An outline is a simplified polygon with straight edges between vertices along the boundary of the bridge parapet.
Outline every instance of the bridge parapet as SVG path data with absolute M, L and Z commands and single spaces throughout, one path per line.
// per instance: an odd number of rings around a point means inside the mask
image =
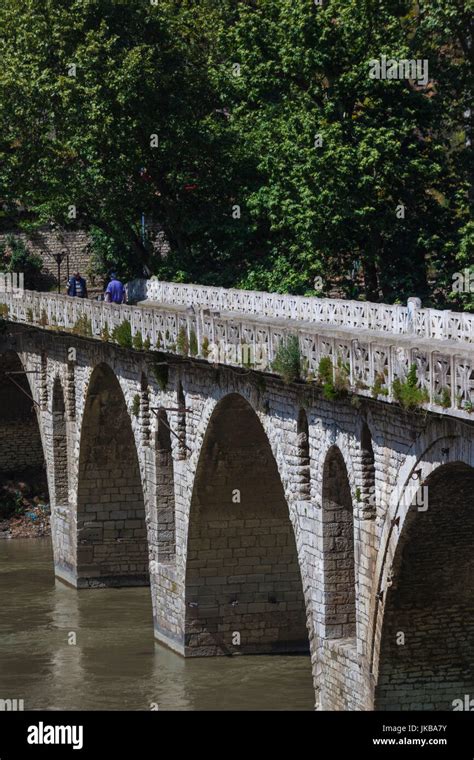
M 347 391 L 391 402 L 395 402 L 394 381 L 406 382 L 411 367 L 415 364 L 417 383 L 425 395 L 419 404 L 430 411 L 468 418 L 474 408 L 474 315 L 408 307 L 285 296 L 152 281 L 147 294 L 157 297 L 132 306 L 70 298 L 62 295 L 24 291 L 19 299 L 17 293 L 0 293 L 4 316 L 11 321 L 52 331 L 69 332 L 89 338 L 114 341 L 130 348 L 142 348 L 235 366 L 276 373 L 273 364 L 281 347 L 291 335 L 297 336 L 301 361 L 301 379 L 317 385 L 320 379 L 321 360 L 329 356 L 333 381 Z M 127 324 L 131 325 L 125 340 L 113 336 L 114 329 Z
M 410 299 L 408 306 L 336 299 L 331 299 L 223 288 L 190 284 L 165 282 L 153 279 L 135 281 L 134 287 L 146 300 L 164 304 L 194 305 L 213 310 L 233 312 L 279 319 L 285 319 L 330 325 L 334 327 L 374 330 L 396 335 L 412 333 L 423 338 L 438 340 L 450 340 L 474 344 L 474 314 L 421 308 L 415 299 Z

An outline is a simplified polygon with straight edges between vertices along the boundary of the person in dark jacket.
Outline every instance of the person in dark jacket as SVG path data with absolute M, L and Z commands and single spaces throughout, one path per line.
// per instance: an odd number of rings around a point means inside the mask
M 68 281 L 67 293 L 69 296 L 81 298 L 88 298 L 86 282 L 84 278 L 83 279 L 78 271 Z

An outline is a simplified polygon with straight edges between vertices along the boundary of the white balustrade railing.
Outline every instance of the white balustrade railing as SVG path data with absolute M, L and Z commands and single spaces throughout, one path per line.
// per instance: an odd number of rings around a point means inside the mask
M 415 308 L 413 320 L 409 318 L 408 306 L 382 304 L 367 302 L 297 296 L 187 284 L 163 282 L 153 278 L 149 280 L 136 281 L 135 287 L 144 299 L 162 304 L 194 305 L 217 311 L 228 311 L 272 318 L 280 318 L 326 324 L 348 328 L 374 330 L 396 334 L 412 332 L 428 339 L 450 340 L 474 343 L 474 314 L 430 309 Z
M 313 299 L 152 281 L 148 293 L 155 297 L 138 305 L 119 305 L 67 297 L 63 295 L 26 291 L 20 293 L 0 292 L 0 315 L 13 322 L 32 325 L 49 331 L 72 332 L 83 337 L 120 342 L 112 335 L 115 328 L 130 323 L 129 337 L 135 338 L 133 347 L 186 355 L 219 363 L 270 371 L 280 344 L 290 335 L 297 335 L 305 378 L 310 382 L 317 378 L 321 358 L 330 356 L 334 374 L 341 367 L 347 367 L 350 387 L 357 394 L 393 401 L 393 380 L 406 378 L 411 365 L 416 364 L 419 385 L 426 391 L 427 407 L 440 412 L 468 417 L 474 408 L 474 348 L 471 331 L 473 315 L 396 306 L 322 299 Z

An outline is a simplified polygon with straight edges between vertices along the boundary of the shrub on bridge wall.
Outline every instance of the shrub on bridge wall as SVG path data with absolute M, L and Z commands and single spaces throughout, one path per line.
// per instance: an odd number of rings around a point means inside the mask
M 148 351 L 151 347 L 151 342 L 148 337 L 143 340 L 142 332 L 137 332 L 133 337 L 132 341 L 132 345 L 134 349 L 139 350 L 144 350 Z
M 404 409 L 413 411 L 421 407 L 423 403 L 429 402 L 429 396 L 428 392 L 425 388 L 419 387 L 418 381 L 416 364 L 412 364 L 408 373 L 406 380 L 402 380 L 397 377 L 393 382 L 392 387 L 393 397 Z
M 341 357 L 338 357 L 336 368 L 334 368 L 330 357 L 326 356 L 321 358 L 318 367 L 318 383 L 322 386 L 323 396 L 326 400 L 333 401 L 344 397 L 348 395 L 350 388 L 349 375 L 350 377 L 350 369 L 348 365 L 344 363 Z
M 125 319 L 120 325 L 115 326 L 112 332 L 112 339 L 116 342 L 122 347 L 127 348 L 132 348 L 132 336 L 131 325 L 129 321 Z
M 140 410 L 140 398 L 139 394 L 135 394 L 133 398 L 131 409 L 133 415 L 137 418 L 138 418 Z
M 45 327 L 48 325 L 48 318 L 46 310 L 42 309 L 41 314 L 39 322 L 40 326 Z
M 444 408 L 451 408 L 451 390 L 447 387 L 443 387 L 436 402 Z
M 384 396 L 388 396 L 389 391 L 385 384 L 386 382 L 386 377 L 385 373 L 381 372 L 376 372 L 374 380 L 374 384 L 371 389 L 372 393 L 372 397 L 376 399 L 380 395 Z
M 0 317 L 5 318 L 7 318 L 9 313 L 9 306 L 6 304 L 0 304 Z
M 192 357 L 197 356 L 198 352 L 198 343 L 196 334 L 194 330 L 191 330 L 190 337 L 189 346 L 189 350 Z
M 301 378 L 301 355 L 298 337 L 294 335 L 290 335 L 286 340 L 282 341 L 278 347 L 275 359 L 272 364 L 272 369 L 276 372 L 281 375 L 285 383 L 291 383 Z
M 189 350 L 190 348 L 186 329 L 182 326 L 179 330 L 176 345 L 179 353 L 186 356 L 189 354 Z
M 91 320 L 86 317 L 88 316 L 82 315 L 76 321 L 72 329 L 72 332 L 77 335 L 88 337 L 92 337 L 92 327 Z
M 108 325 L 106 322 L 101 332 L 100 337 L 103 342 L 107 342 L 110 341 L 111 337 Z
M 205 335 L 202 341 L 202 343 L 201 352 L 204 359 L 207 359 L 209 355 L 209 338 Z
M 143 340 L 141 332 L 137 332 L 133 337 L 132 341 L 132 345 L 134 349 L 138 350 L 142 350 L 143 348 Z
M 329 356 L 321 357 L 318 367 L 318 375 L 317 379 L 320 385 L 324 385 L 328 383 L 333 383 L 333 367 L 331 359 Z

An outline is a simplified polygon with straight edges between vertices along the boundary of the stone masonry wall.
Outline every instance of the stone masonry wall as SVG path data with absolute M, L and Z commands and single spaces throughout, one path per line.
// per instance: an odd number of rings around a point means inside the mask
M 32 418 L 27 420 L 20 420 L 16 422 L 0 422 L 0 473 L 18 473 L 30 469 L 39 469 L 43 467 L 44 463 L 43 451 L 36 420 Z
M 57 282 L 57 264 L 52 256 L 64 250 L 68 253 L 70 275 L 76 271 L 80 271 L 83 275 L 87 274 L 90 258 L 90 254 L 88 249 L 89 241 L 87 233 L 81 230 L 65 231 L 60 236 L 47 228 L 43 228 L 32 233 L 27 233 L 17 230 L 0 234 L 0 246 L 7 243 L 7 238 L 11 235 L 23 241 L 31 252 L 40 256 L 43 262 L 43 272 L 50 277 L 52 283 Z M 67 259 L 65 258 L 61 265 L 61 273 L 62 285 L 65 285 L 67 278 Z

